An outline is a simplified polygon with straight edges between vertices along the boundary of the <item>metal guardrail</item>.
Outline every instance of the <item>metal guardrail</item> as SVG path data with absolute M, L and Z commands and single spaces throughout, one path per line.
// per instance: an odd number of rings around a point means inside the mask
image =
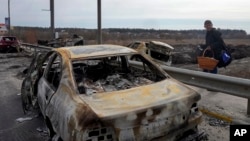
M 37 50 L 46 51 L 48 51 L 54 48 L 52 47 L 45 46 L 32 44 L 24 43 L 20 43 L 22 48 L 29 48 L 31 50 L 32 49 L 36 51 Z
M 237 96 L 245 98 L 250 98 L 250 80 L 241 78 L 233 77 L 217 74 L 206 73 L 202 72 L 189 70 L 185 69 L 182 69 L 174 67 L 162 66 L 163 69 L 170 75 L 174 78 L 183 82 L 184 83 L 204 88 L 211 90 L 218 91 L 231 94 Z
M 221 92 L 232 95 L 248 99 L 247 108 L 247 114 L 250 115 L 250 80 L 241 78 L 226 76 L 224 75 L 207 73 L 196 71 L 184 69 L 174 67 L 164 66 L 160 66 L 172 77 L 184 83 L 195 86 L 203 88 L 210 90 Z M 21 43 L 22 46 L 24 46 L 35 49 L 33 50 L 35 51 L 37 50 L 48 51 L 54 48 L 50 47 L 25 43 Z M 139 67 L 143 66 L 141 64 L 136 62 L 137 61 L 131 61 L 131 63 Z
M 248 99 L 247 108 L 247 114 L 250 115 L 250 80 L 241 78 L 226 76 L 224 75 L 207 73 L 196 71 L 184 69 L 174 67 L 166 66 L 161 66 L 171 77 L 189 85 L 191 85 L 219 92 L 224 92 L 224 93 Z M 133 61 L 133 65 L 140 67 L 142 65 L 139 63 L 135 63 L 137 62 Z
M 195 86 L 208 89 L 208 90 L 212 90 L 220 92 L 222 92 L 236 96 L 249 99 L 248 100 L 247 105 L 247 115 L 250 115 L 250 80 L 241 78 L 233 77 L 217 74 L 206 73 L 202 72 L 189 70 L 172 67 L 165 66 L 161 66 L 169 75 L 178 80 L 184 83 Z

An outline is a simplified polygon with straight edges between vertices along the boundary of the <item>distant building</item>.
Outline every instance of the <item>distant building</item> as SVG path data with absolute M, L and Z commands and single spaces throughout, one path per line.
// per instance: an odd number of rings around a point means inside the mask
M 8 32 L 8 30 L 5 24 L 1 23 L 0 24 L 0 35 L 6 35 Z

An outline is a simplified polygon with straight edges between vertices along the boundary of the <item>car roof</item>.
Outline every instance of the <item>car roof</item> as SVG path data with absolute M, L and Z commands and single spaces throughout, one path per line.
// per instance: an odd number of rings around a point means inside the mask
M 60 53 L 65 55 L 66 52 L 68 58 L 73 59 L 82 58 L 86 58 L 98 56 L 105 56 L 123 54 L 131 54 L 136 53 L 138 52 L 134 50 L 124 46 L 116 45 L 101 44 L 99 45 L 89 45 L 79 46 L 65 47 L 53 49 Z
M 175 48 L 170 45 L 159 41 L 151 41 L 148 43 L 150 43 L 164 47 L 172 50 Z
M 148 42 L 140 41 L 135 41 L 131 43 L 127 46 L 129 46 L 135 44 L 139 44 L 143 43 L 144 44 L 148 44 L 148 45 L 145 46 L 148 48 L 149 48 L 149 44 L 153 44 L 154 45 L 159 46 L 156 48 L 162 47 L 160 48 L 164 48 L 170 50 L 174 50 L 174 47 L 166 43 L 159 41 L 152 41 Z

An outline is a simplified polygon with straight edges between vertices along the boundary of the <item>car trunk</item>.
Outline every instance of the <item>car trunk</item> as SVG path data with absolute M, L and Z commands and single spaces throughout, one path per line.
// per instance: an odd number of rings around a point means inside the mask
M 197 102 L 201 96 L 194 91 L 182 85 L 175 81 L 166 80 L 157 83 L 140 87 L 137 87 L 121 91 L 104 93 L 94 94 L 90 96 L 85 95 L 81 95 L 82 100 L 88 104 L 90 108 L 94 111 L 101 120 L 107 123 L 115 129 L 118 134 L 117 136 L 120 140 L 133 139 L 146 140 L 162 136 L 175 129 L 179 128 L 188 124 L 188 120 L 191 112 L 190 110 L 193 104 Z

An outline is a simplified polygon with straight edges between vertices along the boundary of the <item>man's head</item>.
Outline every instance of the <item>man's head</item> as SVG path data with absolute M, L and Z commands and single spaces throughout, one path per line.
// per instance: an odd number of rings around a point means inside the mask
M 208 31 L 209 31 L 213 28 L 213 24 L 212 24 L 211 20 L 205 20 L 204 25 L 205 29 Z

